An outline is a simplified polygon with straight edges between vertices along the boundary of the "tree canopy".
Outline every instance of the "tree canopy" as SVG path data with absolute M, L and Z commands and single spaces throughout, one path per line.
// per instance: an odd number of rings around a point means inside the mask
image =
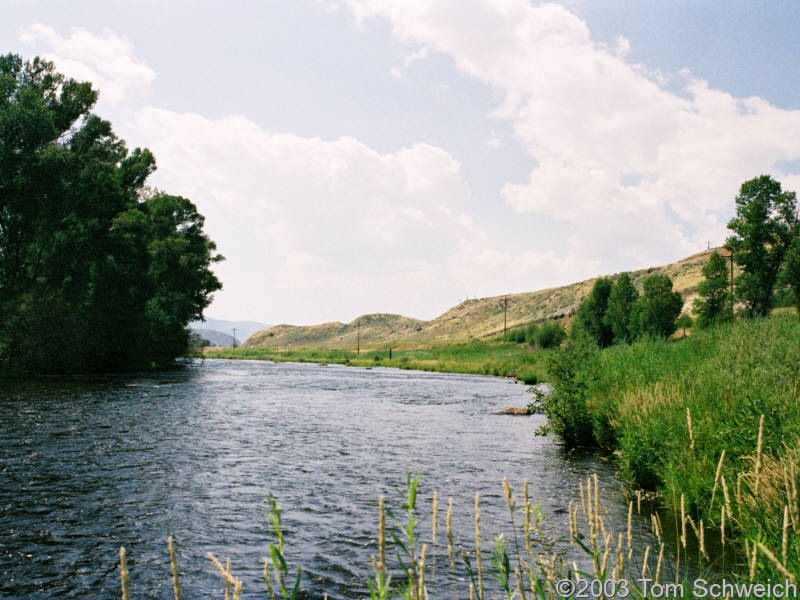
M 200 317 L 221 285 L 209 266 L 221 259 L 214 244 L 203 231 L 204 219 L 189 200 L 147 188 L 144 183 L 156 167 L 154 156 L 147 149 L 128 150 L 124 141 L 115 137 L 110 124 L 90 112 L 98 96 L 89 83 L 79 83 L 56 72 L 52 63 L 37 58 L 24 63 L 18 55 L 0 56 L 0 359 L 17 367 L 38 372 L 79 372 L 132 370 L 170 362 L 185 350 L 188 342 L 187 322 Z
M 693 308 L 697 316 L 697 324 L 701 329 L 732 318 L 732 309 L 729 289 L 728 268 L 725 259 L 715 250 L 711 255 L 708 261 L 702 268 L 704 279 L 698 286 L 698 295 L 693 304 Z
M 603 277 L 596 281 L 589 296 L 579 306 L 573 326 L 586 332 L 602 347 L 607 347 L 612 343 L 613 333 L 605 318 L 610 294 L 613 284 L 611 279 Z
M 638 298 L 638 293 L 628 274 L 624 272 L 610 290 L 607 308 L 604 320 L 606 326 L 610 328 L 613 341 L 616 344 L 630 342 L 632 337 L 630 326 L 631 309 Z
M 631 330 L 634 337 L 652 336 L 657 337 L 669 337 L 677 330 L 676 321 L 682 310 L 683 300 L 680 293 L 673 291 L 673 284 L 670 278 L 664 274 L 652 274 L 644 280 L 642 294 L 633 305 L 631 321 Z
M 745 303 L 747 313 L 752 316 L 764 316 L 768 314 L 770 303 L 786 252 L 792 241 L 798 221 L 796 196 L 794 192 L 783 192 L 780 183 L 767 175 L 762 175 L 743 183 L 736 198 L 736 215 L 727 226 L 734 234 L 726 241 L 726 247 L 734 252 L 734 261 L 743 269 L 735 281 L 736 298 Z

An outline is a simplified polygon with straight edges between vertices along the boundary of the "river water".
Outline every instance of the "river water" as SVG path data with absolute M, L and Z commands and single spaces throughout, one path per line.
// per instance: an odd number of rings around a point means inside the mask
M 577 497 L 578 481 L 595 472 L 606 489 L 621 490 L 611 465 L 590 456 L 565 454 L 553 436 L 535 437 L 532 432 L 545 418 L 500 416 L 490 413 L 510 406 L 525 407 L 531 392 L 513 380 L 478 376 L 271 362 L 207 360 L 165 373 L 0 383 L 0 599 L 119 598 L 118 547 L 128 550 L 132 598 L 172 598 L 167 536 L 175 537 L 185 598 L 222 598 L 223 582 L 205 553 L 231 559 L 234 573 L 244 581 L 244 598 L 266 598 L 262 563 L 273 537 L 266 523 L 269 492 L 282 502 L 289 564 L 304 566 L 302 589 L 314 599 L 326 592 L 333 598 L 365 598 L 365 580 L 371 573 L 370 555 L 377 553 L 377 498 L 383 493 L 389 506 L 399 507 L 407 473 L 421 472 L 419 509 L 429 513 L 433 489 L 439 490 L 442 528 L 448 496 L 454 499 L 454 529 L 463 546 L 472 545 L 474 494 L 481 492 L 484 549 L 498 531 L 511 535 L 501 482 L 506 475 L 519 494 L 523 478 L 529 481 L 532 503 L 541 504 L 554 535 L 568 533 L 567 503 Z M 621 501 L 609 507 L 613 529 L 623 531 L 628 511 Z M 421 525 L 429 539 L 430 518 Z M 440 570 L 446 564 L 446 554 L 438 555 Z M 636 531 L 647 529 L 642 518 Z

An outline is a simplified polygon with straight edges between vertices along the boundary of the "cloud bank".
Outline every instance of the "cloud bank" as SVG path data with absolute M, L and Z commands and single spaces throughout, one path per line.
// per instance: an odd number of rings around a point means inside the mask
M 538 164 L 525 184 L 504 186 L 501 197 L 518 212 L 547 215 L 571 225 L 570 254 L 578 257 L 601 256 L 608 265 L 627 255 L 642 264 L 696 251 L 708 241 L 721 242 L 734 194 L 742 181 L 766 171 L 775 174 L 791 189 L 798 188 L 799 176 L 775 168 L 779 161 L 800 157 L 800 111 L 783 110 L 758 97 L 738 99 L 682 72 L 683 94 L 668 92 L 644 66 L 631 64 L 625 58 L 631 44 L 621 36 L 613 49 L 593 41 L 586 23 L 562 5 L 549 3 L 535 6 L 526 0 L 444 0 L 434 3 L 423 0 L 349 0 L 348 6 L 359 25 L 366 28 L 372 18 L 388 20 L 397 41 L 450 55 L 460 72 L 486 83 L 501 93 L 503 100 L 493 115 L 513 121 L 515 135 Z

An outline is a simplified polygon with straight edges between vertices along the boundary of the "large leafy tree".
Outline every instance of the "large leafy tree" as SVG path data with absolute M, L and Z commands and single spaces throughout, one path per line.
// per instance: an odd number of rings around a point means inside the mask
M 726 241 L 726 247 L 734 252 L 734 260 L 743 270 L 735 281 L 735 292 L 738 299 L 745 303 L 747 313 L 752 316 L 764 316 L 769 312 L 770 303 L 785 254 L 791 243 L 794 230 L 798 221 L 796 196 L 794 192 L 783 192 L 781 184 L 767 175 L 761 175 L 742 184 L 736 199 L 736 215 L 727 226 L 734 234 Z
M 613 343 L 623 343 L 631 341 L 630 319 L 633 306 L 639 295 L 628 274 L 624 272 L 612 287 L 609 295 L 607 308 L 605 316 L 605 323 L 611 330 Z
M 598 279 L 595 283 L 590 294 L 580 305 L 577 312 L 573 327 L 584 331 L 588 334 L 602 347 L 610 346 L 613 339 L 612 329 L 607 323 L 605 318 L 613 282 L 609 279 L 604 277 Z
M 697 325 L 702 328 L 730 319 L 732 315 L 732 310 L 730 298 L 727 261 L 715 250 L 701 270 L 705 279 L 698 286 L 699 295 L 693 303 L 694 310 L 697 315 Z
M 203 218 L 188 200 L 162 193 L 146 193 L 145 181 L 155 168 L 155 159 L 147 149 L 128 150 L 124 142 L 114 135 L 110 124 L 89 112 L 98 95 L 89 84 L 67 79 L 55 71 L 52 64 L 37 58 L 25 63 L 16 55 L 0 56 L 0 358 L 22 368 L 45 372 L 125 370 L 167 363 L 184 351 L 188 338 L 185 326 L 190 319 L 199 318 L 220 284 L 208 267 L 218 259 L 213 242 L 202 232 Z
M 786 253 L 784 269 L 780 277 L 780 282 L 785 285 L 788 285 L 794 293 L 794 300 L 798 313 L 800 313 L 800 226 L 796 226 L 793 239 Z
M 677 330 L 676 321 L 682 310 L 683 300 L 680 293 L 673 291 L 673 284 L 670 278 L 664 274 L 653 274 L 644 280 L 642 294 L 633 305 L 631 321 L 631 332 L 634 337 L 650 336 L 655 337 L 669 337 Z

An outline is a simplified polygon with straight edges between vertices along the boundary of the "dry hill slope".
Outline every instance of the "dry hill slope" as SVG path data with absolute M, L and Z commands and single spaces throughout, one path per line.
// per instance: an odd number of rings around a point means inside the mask
M 371 314 L 362 316 L 347 324 L 336 322 L 310 326 L 278 325 L 255 334 L 242 346 L 252 348 L 324 348 L 355 349 L 359 334 L 362 349 L 389 346 L 406 349 L 426 346 L 437 343 L 449 343 L 502 334 L 504 323 L 504 295 L 489 298 L 466 300 L 433 320 L 424 321 L 393 314 Z M 570 319 L 583 299 L 588 295 L 597 278 L 564 286 L 507 296 L 507 320 L 509 329 L 523 326 L 533 321 L 539 322 L 551 319 Z M 710 255 L 709 250 L 668 265 L 630 272 L 633 283 L 640 289 L 644 278 L 653 273 L 665 273 L 673 280 L 675 289 L 684 295 L 687 310 L 697 293 L 697 286 L 702 279 L 701 269 Z

